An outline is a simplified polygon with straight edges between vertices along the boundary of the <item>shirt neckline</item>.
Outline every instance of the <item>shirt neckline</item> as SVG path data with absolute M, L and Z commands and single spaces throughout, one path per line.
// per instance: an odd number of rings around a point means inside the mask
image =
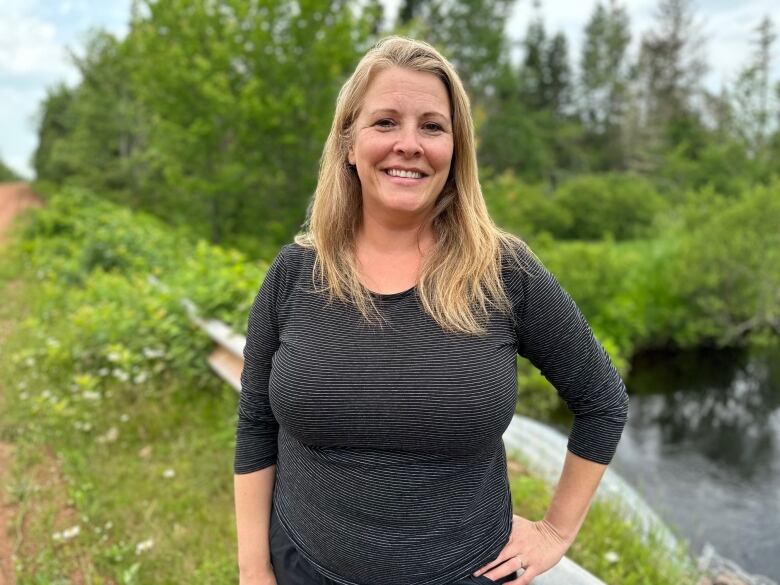
M 416 285 L 406 290 L 394 293 L 379 293 L 371 291 L 367 289 L 370 296 L 376 299 L 383 300 L 390 300 L 405 297 L 411 294 L 417 289 Z

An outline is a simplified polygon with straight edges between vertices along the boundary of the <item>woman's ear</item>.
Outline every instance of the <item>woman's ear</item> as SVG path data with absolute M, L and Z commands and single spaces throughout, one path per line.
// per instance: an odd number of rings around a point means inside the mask
M 353 148 L 350 146 L 348 150 L 348 162 L 350 165 L 355 166 L 356 162 L 356 161 Z

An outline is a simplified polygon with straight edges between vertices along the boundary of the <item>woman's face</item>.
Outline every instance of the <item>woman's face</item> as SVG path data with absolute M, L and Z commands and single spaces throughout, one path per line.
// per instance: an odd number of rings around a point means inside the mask
M 430 212 L 448 177 L 453 155 L 453 134 L 450 103 L 446 87 L 440 79 L 433 74 L 398 68 L 390 68 L 376 73 L 369 85 L 354 127 L 353 140 L 348 156 L 349 163 L 356 165 L 361 186 L 364 213 L 394 221 L 421 220 Z

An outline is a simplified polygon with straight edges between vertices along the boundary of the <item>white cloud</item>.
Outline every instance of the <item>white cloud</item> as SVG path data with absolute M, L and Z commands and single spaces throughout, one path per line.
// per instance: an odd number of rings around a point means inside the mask
M 0 73 L 19 75 L 55 75 L 61 72 L 66 63 L 66 54 L 62 45 L 57 38 L 57 26 L 17 9 L 16 15 L 12 7 L 9 15 L 0 20 Z
M 756 37 L 755 30 L 765 15 L 769 15 L 773 19 L 776 32 L 780 26 L 780 5 L 774 0 L 750 0 L 727 5 L 721 10 L 708 13 L 704 20 L 704 31 L 707 38 L 708 59 L 712 67 L 708 79 L 709 85 L 719 87 L 724 84 L 733 82 L 741 68 L 750 60 L 755 47 L 753 41 Z M 776 80 L 780 76 L 780 60 L 775 46 L 773 75 Z

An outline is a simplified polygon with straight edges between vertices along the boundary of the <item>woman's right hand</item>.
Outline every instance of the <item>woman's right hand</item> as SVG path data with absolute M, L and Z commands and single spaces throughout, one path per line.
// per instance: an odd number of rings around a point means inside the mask
M 277 585 L 275 575 L 272 569 L 269 569 L 260 573 L 256 573 L 250 576 L 244 575 L 240 575 L 239 585 Z

